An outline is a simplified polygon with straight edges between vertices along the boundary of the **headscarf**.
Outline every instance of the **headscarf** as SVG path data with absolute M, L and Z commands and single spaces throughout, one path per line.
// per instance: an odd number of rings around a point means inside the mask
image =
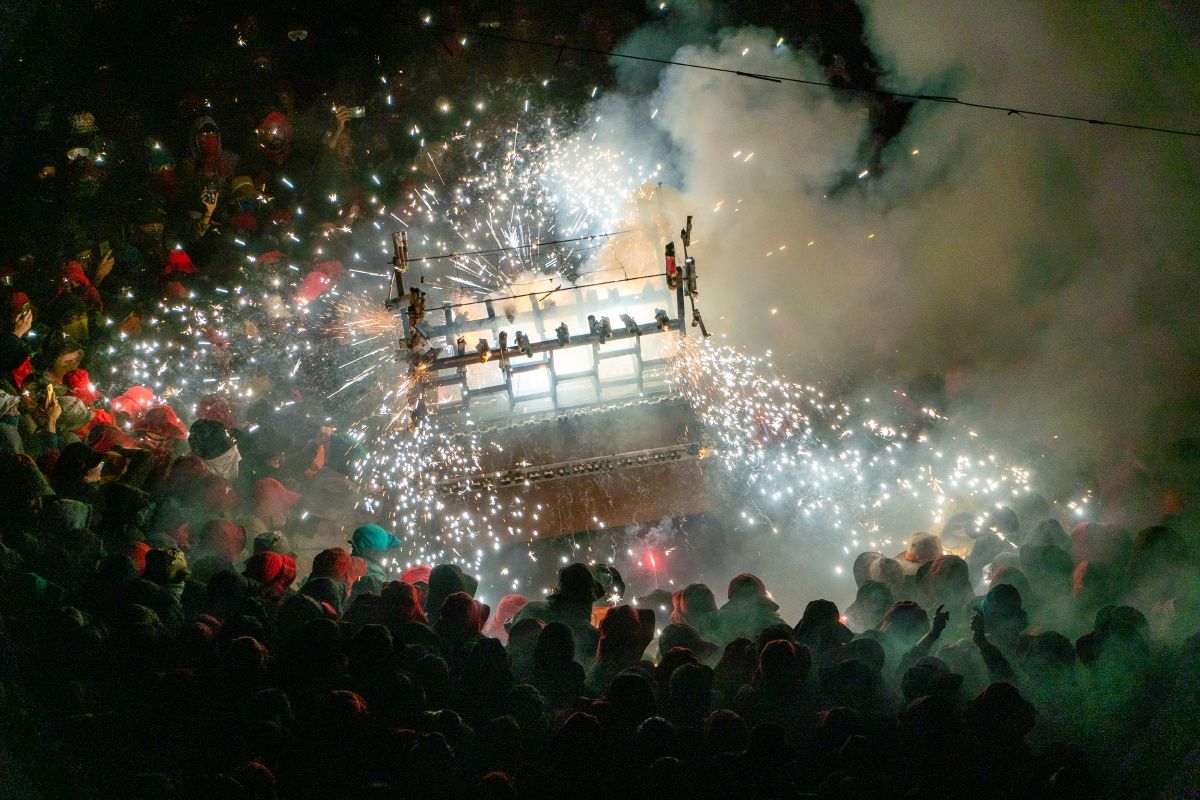
M 149 545 L 143 541 L 133 541 L 128 546 L 126 551 L 139 575 L 144 577 L 147 567 L 147 556 L 151 549 Z
M 478 587 L 478 581 L 472 576 L 466 575 L 457 564 L 439 564 L 430 571 L 428 588 L 425 594 L 424 607 L 431 624 L 436 624 L 443 603 L 447 597 L 457 592 L 462 592 L 470 596 L 474 595 Z
M 469 638 L 480 634 L 490 614 L 490 609 L 487 605 L 480 603 L 465 592 L 455 592 L 444 599 L 434 626 L 435 633 L 449 640 Z
M 404 624 L 412 622 L 427 624 L 428 620 L 422 606 L 421 594 L 415 586 L 402 581 L 389 581 L 383 585 L 381 593 L 384 610 L 388 626 L 394 629 Z
M 301 495 L 286 488 L 281 482 L 274 478 L 262 478 L 255 483 L 252 490 L 252 499 L 255 515 L 264 521 L 286 516 L 301 498 Z
M 382 553 L 400 547 L 401 543 L 395 536 L 378 525 L 374 524 L 367 524 L 358 528 L 353 532 L 351 540 L 354 554 L 370 559 L 379 557 Z
M 91 447 L 99 452 L 104 453 L 111 451 L 118 447 L 129 449 L 137 448 L 138 444 L 134 439 L 123 431 L 111 424 L 105 423 L 98 423 L 89 430 L 86 441 Z
M 519 594 L 507 594 L 502 596 L 496 607 L 495 612 L 489 619 L 483 631 L 484 635 L 497 639 L 503 644 L 507 645 L 508 633 L 505 627 L 527 603 L 528 599 Z
M 122 412 L 136 419 L 144 412 L 152 407 L 155 401 L 153 390 L 143 386 L 130 386 L 125 392 L 113 399 L 110 404 L 114 411 Z
M 238 478 L 241 456 L 235 444 L 230 449 L 213 458 L 206 459 L 205 462 L 210 470 L 216 475 L 227 480 L 232 481 Z
M 79 398 L 67 395 L 59 398 L 61 413 L 58 423 L 64 431 L 76 432 L 88 425 L 93 419 L 93 413 Z
M 72 395 L 78 398 L 87 406 L 93 406 L 100 398 L 100 394 L 92 383 L 88 372 L 83 369 L 76 369 L 68 372 L 63 376 L 63 383 L 70 390 Z
M 290 544 L 285 534 L 280 531 L 267 531 L 257 535 L 253 542 L 253 552 L 256 554 L 266 552 L 271 552 L 288 555 L 291 555 L 290 548 Z
M 400 576 L 400 581 L 414 586 L 420 589 L 422 585 L 428 588 L 430 574 L 432 569 L 430 565 L 416 564 L 405 569 Z
M 192 423 L 188 436 L 189 444 L 193 453 L 207 462 L 229 452 L 235 445 L 224 424 L 210 419 L 199 419 Z
M 196 415 L 198 419 L 215 421 L 220 423 L 228 429 L 239 428 L 236 405 L 230 399 L 223 395 L 214 393 L 203 396 L 198 402 Z
M 257 581 L 263 586 L 262 595 L 268 599 L 277 600 L 283 596 L 296 577 L 296 561 L 289 555 L 270 552 L 260 552 L 252 556 L 247 562 L 244 574 L 249 578 Z
M 349 589 L 354 583 L 365 575 L 368 566 L 364 559 L 350 555 L 343 547 L 327 548 L 314 557 L 310 576 L 310 580 L 316 578 L 329 578 L 343 584 Z
M 207 522 L 195 538 L 194 547 L 196 555 L 214 554 L 231 564 L 238 562 L 245 547 L 246 538 L 245 529 L 226 519 L 212 519 Z

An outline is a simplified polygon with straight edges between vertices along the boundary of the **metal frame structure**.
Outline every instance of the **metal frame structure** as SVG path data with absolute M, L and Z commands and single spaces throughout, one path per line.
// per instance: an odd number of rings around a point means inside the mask
M 683 264 L 674 261 L 674 243 L 667 244 L 665 271 L 580 286 L 559 286 L 548 292 L 505 296 L 426 309 L 424 291 L 403 285 L 409 259 L 406 233 L 395 233 L 391 283 L 385 307 L 400 319 L 397 359 L 414 377 L 409 399 L 413 425 L 428 412 L 471 415 L 464 432 L 490 427 L 493 433 L 514 438 L 509 447 L 491 450 L 465 473 L 445 476 L 435 488 L 441 500 L 431 526 L 462 513 L 483 513 L 475 487 L 486 484 L 505 505 L 518 500 L 536 505 L 551 536 L 587 529 L 597 510 L 616 523 L 626 524 L 680 512 L 666 487 L 676 481 L 700 481 L 712 443 L 681 400 L 670 398 L 665 338 L 652 338 L 673 331 L 687 336 L 686 302 L 691 301 L 691 325 L 709 336 L 695 303 L 697 284 L 695 261 L 688 253 L 692 227 L 690 216 L 683 230 Z M 667 405 L 651 414 L 623 413 L 625 405 L 649 407 L 660 402 Z M 621 412 L 620 431 L 612 430 L 614 412 Z M 570 481 L 567 491 L 553 484 Z
M 546 293 L 506 296 L 425 310 L 422 290 L 414 286 L 405 293 L 404 276 L 409 262 L 406 232 L 393 234 L 392 278 L 385 306 L 400 318 L 403 331 L 397 356 L 415 371 L 423 371 L 420 387 L 429 391 L 451 386 L 460 399 L 438 402 L 439 411 L 468 411 L 488 397 L 503 396 L 507 402 L 500 416 L 524 413 L 517 406 L 542 405 L 537 411 L 554 411 L 624 399 L 632 392 L 639 396 L 666 392 L 665 377 L 661 386 L 647 386 L 646 373 L 666 369 L 665 358 L 645 355 L 641 337 L 672 331 L 686 335 L 685 296 L 692 300 L 691 325 L 708 335 L 694 301 L 697 293 L 694 259 L 687 255 L 692 226 L 690 216 L 682 233 L 685 255 L 683 269 L 675 268 L 673 244 L 668 245 L 667 271 L 582 286 L 563 286 Z M 607 298 L 592 301 L 606 309 L 628 302 L 654 308 L 654 319 L 642 321 L 621 313 L 618 324 L 597 313 L 587 314 L 588 331 L 573 334 L 560 316 L 565 309 L 579 319 L 586 303 L 558 306 L 557 300 L 567 294 L 585 297 L 608 285 Z M 553 353 L 583 347 L 591 348 L 590 368 L 561 371 Z M 500 366 L 502 381 L 474 387 L 467 373 L 472 366 L 494 362 Z M 543 370 L 547 372 L 546 390 L 519 393 L 515 385 L 521 375 Z M 590 377 L 592 399 L 581 402 L 564 401 L 561 384 L 585 382 Z M 607 360 L 633 356 L 632 376 L 603 377 L 601 367 Z M 622 295 L 618 286 L 642 282 L 639 293 Z M 484 317 L 471 320 L 462 312 L 472 306 L 483 308 Z M 661 292 L 648 287 L 645 282 L 663 280 Z M 489 335 L 472 344 L 465 339 L 486 331 Z M 503 313 L 496 313 L 500 302 L 510 307 Z M 427 317 L 440 315 L 439 324 L 431 324 Z M 610 343 L 632 343 L 618 348 L 605 347 Z M 509 329 L 515 328 L 515 335 L 509 341 Z M 530 328 L 536 341 L 524 332 Z

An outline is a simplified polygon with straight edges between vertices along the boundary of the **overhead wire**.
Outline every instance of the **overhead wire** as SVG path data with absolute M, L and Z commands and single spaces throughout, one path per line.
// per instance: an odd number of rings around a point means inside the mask
M 961 99 L 953 96 L 908 93 L 883 88 L 841 85 L 825 81 L 753 72 L 723 67 L 634 54 L 508 35 L 490 31 L 470 31 L 426 24 L 427 29 L 471 37 L 535 46 L 558 51 L 560 57 L 563 52 L 570 52 L 701 70 L 781 84 L 788 83 L 831 89 L 836 91 L 923 102 L 946 104 L 982 110 L 1003 112 L 1009 115 L 1036 117 L 1083 123 L 1146 132 L 1200 138 L 1200 130 L 1195 130 L 1117 121 L 1043 110 Z

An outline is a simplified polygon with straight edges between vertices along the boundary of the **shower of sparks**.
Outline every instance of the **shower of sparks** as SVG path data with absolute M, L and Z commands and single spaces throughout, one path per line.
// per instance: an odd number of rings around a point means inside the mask
M 260 400 L 270 374 L 294 373 L 315 352 L 301 307 L 286 303 L 277 293 L 239 286 L 218 289 L 214 298 L 200 300 L 194 297 L 161 300 L 141 321 L 142 333 L 131 336 L 121 334 L 98 356 L 105 366 L 94 378 L 102 393 L 112 398 L 131 385 L 145 385 L 160 399 L 172 399 L 175 405 L 195 414 L 195 403 L 204 395 L 221 394 L 243 407 Z
M 973 432 L 961 429 L 932 409 L 923 409 L 920 424 L 898 429 L 856 410 L 844 401 L 831 399 L 816 387 L 790 382 L 778 376 L 767 358 L 745 355 L 735 349 L 677 336 L 669 362 L 672 385 L 684 395 L 716 443 L 718 454 L 731 474 L 744 484 L 750 507 L 740 513 L 746 526 L 765 523 L 778 533 L 785 526 L 829 531 L 848 540 L 847 544 L 860 550 L 903 541 L 910 531 L 895 526 L 900 519 L 925 528 L 938 525 L 965 502 L 981 514 L 1033 491 L 1031 471 L 991 453 Z
M 500 493 L 480 464 L 500 446 L 478 429 L 469 412 L 438 414 L 437 389 L 422 370 L 410 370 L 398 318 L 380 306 L 387 276 L 360 253 L 391 254 L 389 240 L 375 238 L 397 225 L 408 230 L 413 252 L 408 284 L 443 289 L 454 299 L 473 300 L 584 285 L 604 239 L 544 244 L 622 231 L 638 188 L 662 178 L 660 169 L 605 143 L 599 117 L 574 118 L 522 98 L 506 116 L 499 101 L 489 102 L 490 130 L 466 120 L 443 141 L 422 144 L 406 195 L 389 198 L 384 187 L 357 212 L 343 194 L 331 193 L 318 211 L 337 219 L 296 249 L 316 261 L 338 257 L 358 267 L 316 308 L 293 299 L 302 270 L 291 264 L 272 276 L 245 268 L 245 285 L 218 289 L 210 297 L 163 300 L 142 321 L 142 334 L 118 337 L 102 356 L 106 368 L 94 381 L 111 397 L 138 383 L 193 414 L 202 396 L 219 392 L 243 407 L 264 400 L 278 412 L 302 394 L 362 444 L 369 456 L 356 478 L 359 506 L 403 540 L 394 567 L 454 561 L 477 573 L 484 570 L 488 552 L 538 538 L 538 511 L 526 508 L 522 493 Z M 932 411 L 896 427 L 809 386 L 779 378 L 768 359 L 669 333 L 674 342 L 669 359 L 670 382 L 694 409 L 728 475 L 736 480 L 743 524 L 796 535 L 829 530 L 853 547 L 876 549 L 915 530 L 897 525 L 935 526 L 965 505 L 980 513 L 1032 491 L 1032 472 L 989 451 L 984 440 Z M 304 216 L 283 191 L 262 202 Z M 1089 496 L 1067 504 L 1076 519 L 1087 515 Z M 646 551 L 656 581 L 667 563 Z M 755 155 L 738 150 L 732 157 L 747 162 Z
M 531 273 L 573 279 L 583 271 L 597 244 L 589 240 L 547 246 L 542 243 L 617 231 L 628 209 L 628 201 L 638 187 L 659 177 L 661 165 L 643 164 L 622 150 L 606 146 L 593 135 L 576 131 L 572 121 L 536 107 L 517 113 L 489 133 L 465 125 L 442 142 L 427 146 L 416 164 L 428 178 L 403 199 L 406 225 L 424 231 L 416 243 L 434 252 L 463 254 L 423 264 L 429 284 L 469 296 L 482 297 L 509 291 L 520 278 Z

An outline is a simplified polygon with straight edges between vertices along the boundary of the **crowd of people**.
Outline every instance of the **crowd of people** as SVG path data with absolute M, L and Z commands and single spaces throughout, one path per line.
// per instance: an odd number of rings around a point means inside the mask
M 739 574 L 720 592 L 696 582 L 663 597 L 622 598 L 624 586 L 614 569 L 577 563 L 561 568 L 555 590 L 540 600 L 507 594 L 492 608 L 475 598 L 478 580 L 451 563 L 386 569 L 402 542 L 377 524 L 358 525 L 345 547 L 329 547 L 298 565 L 290 518 L 314 460 L 294 470 L 255 461 L 245 503 L 237 499 L 244 464 L 223 457 L 237 449 L 223 423 L 200 418 L 156 485 L 156 451 L 108 424 L 100 435 L 54 448 L 55 430 L 42 431 L 45 453 L 5 455 L 0 558 L 0 694 L 6 797 L 210 798 L 427 797 L 695 796 L 700 797 L 1189 797 L 1195 788 L 1200 702 L 1200 598 L 1184 527 L 1158 524 L 1135 533 L 1090 522 L 1066 531 L 1056 518 L 999 508 L 980 523 L 965 515 L 911 537 L 903 554 L 861 553 L 852 562 L 858 597 L 842 611 L 830 600 L 813 599 L 793 625 L 755 574 Z M 309 445 L 316 454 L 340 452 L 337 435 Z M 179 425 L 165 411 L 157 425 Z
M 936 531 L 912 535 L 903 554 L 863 553 L 852 562 L 858 597 L 845 609 L 818 598 L 787 620 L 761 579 L 744 572 L 718 590 L 694 582 L 668 596 L 625 598 L 613 569 L 570 563 L 546 597 L 503 596 L 493 609 L 476 598 L 477 579 L 451 563 L 396 567 L 403 545 L 353 503 L 352 477 L 366 453 L 329 418 L 327 372 L 317 345 L 301 359 L 259 358 L 262 340 L 350 279 L 345 267 L 392 198 L 450 168 L 424 146 L 463 122 L 447 112 L 488 89 L 476 69 L 483 61 L 528 58 L 515 48 L 478 56 L 460 41 L 446 40 L 392 62 L 366 47 L 347 55 L 324 26 L 280 14 L 213 16 L 188 12 L 162 25 L 195 25 L 206 55 L 172 74 L 179 97 L 127 95 L 130 64 L 93 63 L 83 91 L 64 99 L 51 88 L 32 98 L 20 142 L 23 168 L 7 171 L 25 200 L 11 205 L 0 271 L 0 797 L 188 798 L 467 797 L 1191 797 L 1200 783 L 1200 600 L 1194 532 L 1185 507 L 1137 533 L 1091 522 L 1066 529 L 1048 504 L 953 517 Z M 214 391 L 186 401 L 123 372 L 137 343 L 198 339 L 214 373 L 239 376 L 251 392 Z M 517 13 L 516 33 L 607 48 L 642 19 L 640 4 L 606 3 L 583 15 Z M 161 310 L 172 305 L 217 306 L 232 287 L 264 300 L 221 329 L 173 322 Z M 570 61 L 555 71 L 561 84 L 590 82 L 588 65 Z M 446 24 L 488 15 L 471 3 L 446 5 Z M 310 63 L 354 66 L 317 72 Z

